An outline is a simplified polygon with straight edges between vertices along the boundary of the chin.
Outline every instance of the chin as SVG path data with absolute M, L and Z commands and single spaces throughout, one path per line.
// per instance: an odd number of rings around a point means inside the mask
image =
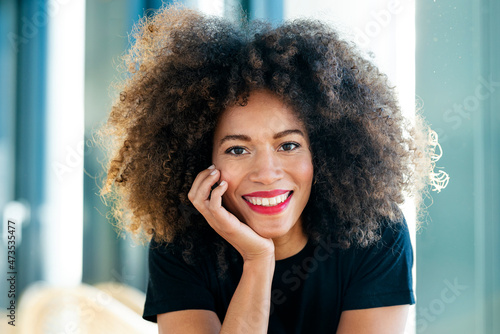
M 285 224 L 280 225 L 279 223 L 275 226 L 262 226 L 262 222 L 261 221 L 260 226 L 256 226 L 253 224 L 249 224 L 250 227 L 257 233 L 261 236 L 265 238 L 273 239 L 282 237 L 289 233 L 292 227 Z

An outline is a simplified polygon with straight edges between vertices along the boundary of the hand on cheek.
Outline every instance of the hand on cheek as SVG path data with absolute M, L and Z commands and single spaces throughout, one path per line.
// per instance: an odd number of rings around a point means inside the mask
M 274 245 L 272 240 L 263 238 L 256 233 L 249 227 L 241 222 L 237 217 L 227 210 L 222 204 L 222 196 L 228 191 L 228 183 L 221 174 L 214 166 L 210 166 L 209 168 L 199 173 L 194 181 L 190 191 L 188 197 L 198 211 L 202 214 L 213 229 L 237 249 L 245 260 L 263 257 L 274 256 Z M 216 181 L 220 181 L 217 187 Z

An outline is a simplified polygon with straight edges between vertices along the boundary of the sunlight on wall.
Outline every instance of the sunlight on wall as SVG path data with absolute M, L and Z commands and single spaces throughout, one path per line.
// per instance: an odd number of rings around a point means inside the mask
M 225 4 L 224 0 L 198 0 L 198 9 L 206 14 L 211 15 L 219 16 L 223 16 L 225 11 Z
M 85 0 L 77 0 L 63 3 L 56 0 L 51 0 L 48 5 L 49 10 L 48 15 L 47 112 L 47 153 L 45 171 L 46 191 L 44 209 L 42 213 L 42 231 L 44 267 L 44 280 L 56 285 L 75 285 L 81 283 L 82 271 L 83 212 L 83 174 L 84 122 L 84 92 Z

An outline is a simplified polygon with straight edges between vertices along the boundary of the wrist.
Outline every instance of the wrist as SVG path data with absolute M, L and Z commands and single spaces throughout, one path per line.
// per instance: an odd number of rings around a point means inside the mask
M 243 267 L 244 271 L 255 271 L 261 273 L 268 271 L 269 272 L 274 273 L 275 263 L 275 256 L 274 252 L 269 254 L 263 254 L 257 257 L 253 257 L 244 259 Z
M 274 247 L 269 247 L 269 249 L 259 252 L 260 253 L 246 254 L 242 255 L 245 264 L 246 263 L 264 263 L 275 262 L 275 252 Z

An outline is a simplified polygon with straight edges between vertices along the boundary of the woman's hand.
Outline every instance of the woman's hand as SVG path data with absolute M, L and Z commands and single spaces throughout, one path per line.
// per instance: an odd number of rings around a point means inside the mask
M 228 211 L 222 205 L 222 196 L 227 189 L 227 183 L 223 179 L 218 186 L 212 191 L 212 186 L 220 179 L 220 172 L 213 165 L 198 174 L 188 194 L 189 199 L 197 210 L 202 214 L 213 229 L 234 247 L 241 255 L 245 261 L 274 258 L 274 244 L 272 240 L 264 238 L 259 235 L 247 225 L 241 222 L 238 218 Z

